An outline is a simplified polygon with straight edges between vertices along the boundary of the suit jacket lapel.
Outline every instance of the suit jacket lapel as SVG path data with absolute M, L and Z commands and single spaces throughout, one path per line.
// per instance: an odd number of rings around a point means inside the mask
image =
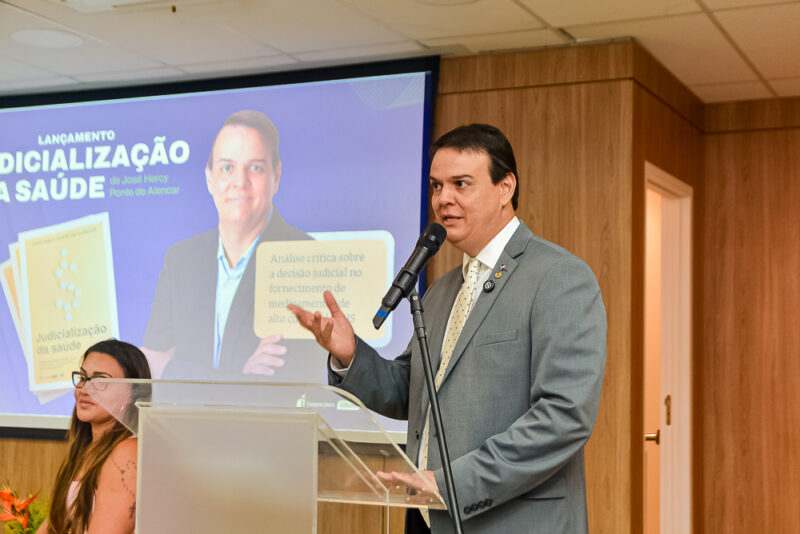
M 523 253 L 532 234 L 524 224 L 520 224 L 498 260 L 497 265 L 493 267 L 489 280 L 494 282 L 495 286 L 491 292 L 483 291 L 482 287 L 478 290 L 483 292 L 476 302 L 457 341 L 443 379 L 444 383 L 463 354 L 465 349 L 490 311 L 495 302 L 500 298 L 508 281 L 513 275 L 518 264 L 516 258 Z M 507 264 L 507 270 L 503 272 L 499 270 L 499 265 Z M 496 279 L 495 274 L 500 272 L 500 277 Z

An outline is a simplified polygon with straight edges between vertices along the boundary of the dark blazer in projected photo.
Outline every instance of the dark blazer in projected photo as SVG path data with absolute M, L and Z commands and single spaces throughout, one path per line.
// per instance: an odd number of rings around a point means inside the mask
M 315 343 L 303 340 L 283 340 L 278 332 L 261 339 L 254 333 L 255 251 L 261 242 L 312 239 L 306 233 L 288 224 L 272 203 L 281 179 L 281 164 L 278 147 L 279 135 L 274 123 L 262 112 L 246 110 L 229 115 L 217 134 L 205 169 L 206 183 L 218 213 L 218 227 L 176 243 L 168 249 L 159 277 L 143 342 L 143 350 L 151 363 L 154 376 L 164 378 L 243 380 L 263 379 L 285 382 L 320 382 L 320 366 L 324 361 L 324 354 Z

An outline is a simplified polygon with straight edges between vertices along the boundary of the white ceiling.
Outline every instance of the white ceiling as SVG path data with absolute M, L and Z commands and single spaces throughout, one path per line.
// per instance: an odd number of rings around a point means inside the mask
M 758 0 L 171 0 L 0 0 L 0 95 L 81 89 L 284 70 L 359 61 L 433 54 L 464 55 L 531 48 L 629 36 L 634 37 L 705 102 L 800 96 L 800 0 L 784 1 Z M 20 42 L 26 36 L 19 30 L 54 30 L 80 37 L 79 45 L 63 48 L 34 46 Z

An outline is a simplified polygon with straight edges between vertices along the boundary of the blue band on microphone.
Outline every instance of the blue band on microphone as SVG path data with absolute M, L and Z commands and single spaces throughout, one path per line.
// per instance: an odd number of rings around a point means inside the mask
M 382 309 L 379 309 L 375 314 L 381 317 L 384 318 L 388 316 L 388 312 Z

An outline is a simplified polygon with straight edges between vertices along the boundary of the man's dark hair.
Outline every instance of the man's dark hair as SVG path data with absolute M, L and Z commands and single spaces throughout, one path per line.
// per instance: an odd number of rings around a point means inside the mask
M 489 171 L 492 181 L 495 185 L 502 180 L 508 173 L 512 173 L 516 179 L 515 189 L 512 198 L 512 207 L 516 210 L 518 206 L 519 182 L 515 157 L 511 146 L 508 140 L 500 130 L 493 126 L 485 124 L 474 123 L 456 128 L 444 134 L 432 144 L 430 151 L 430 162 L 440 148 L 453 148 L 464 151 L 486 152 L 490 158 Z
M 251 110 L 241 110 L 227 117 L 225 121 L 218 131 L 213 141 L 207 164 L 210 170 L 213 166 L 213 152 L 215 144 L 220 132 L 227 126 L 240 126 L 252 129 L 259 133 L 264 145 L 269 151 L 271 155 L 273 170 L 277 169 L 280 159 L 278 146 L 279 144 L 279 135 L 276 127 L 272 121 L 262 112 Z

